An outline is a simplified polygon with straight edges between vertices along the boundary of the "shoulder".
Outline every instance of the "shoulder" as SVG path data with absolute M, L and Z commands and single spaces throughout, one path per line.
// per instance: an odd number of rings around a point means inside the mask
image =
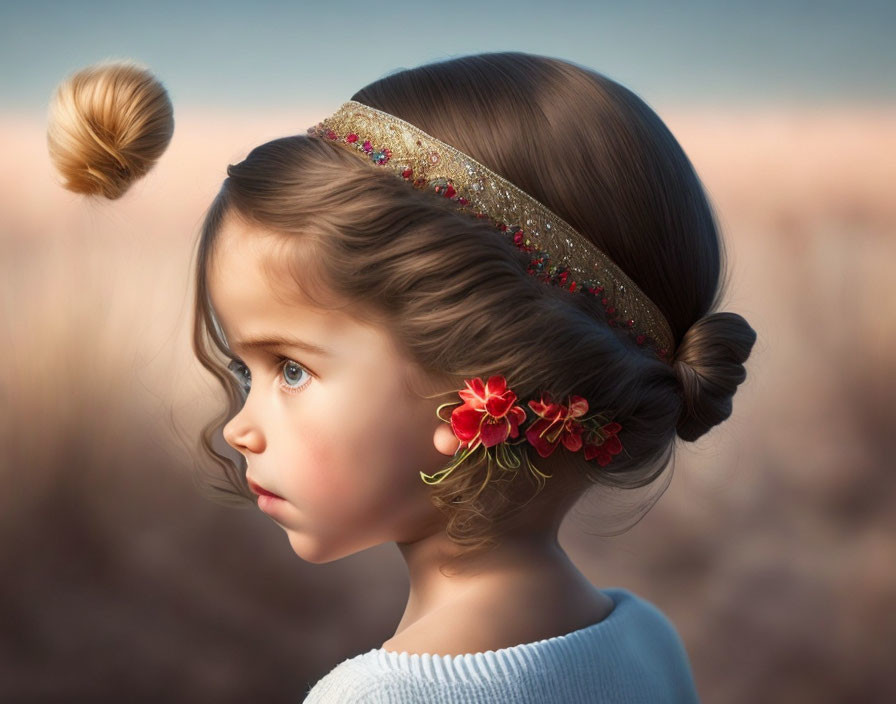
M 699 702 L 686 650 L 672 622 L 651 602 L 625 589 L 609 588 L 603 591 L 613 600 L 614 608 L 603 620 L 563 635 L 496 650 L 457 655 L 397 653 L 378 648 L 340 663 L 308 692 L 305 704 L 335 704 L 345 702 L 361 704 L 394 704 L 441 701 L 487 702 L 512 701 L 522 704 L 570 701 L 689 704 Z
M 604 590 L 616 601 L 615 618 L 607 619 L 606 626 L 600 634 L 601 645 L 612 645 L 614 655 L 611 659 L 599 658 L 613 667 L 606 674 L 617 678 L 628 687 L 643 690 L 647 701 L 697 702 L 698 698 L 691 665 L 685 645 L 673 622 L 652 602 L 630 591 L 618 587 Z
M 616 605 L 613 612 L 615 624 L 632 632 L 643 634 L 646 638 L 653 639 L 660 638 L 668 644 L 683 647 L 683 643 L 677 629 L 669 618 L 657 605 L 645 598 L 626 589 L 618 588 L 610 588 L 605 590 L 614 601 Z

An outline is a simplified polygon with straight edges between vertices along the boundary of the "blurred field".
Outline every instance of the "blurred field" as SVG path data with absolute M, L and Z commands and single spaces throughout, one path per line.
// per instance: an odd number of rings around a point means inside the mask
M 162 695 L 166 701 L 300 701 L 307 687 L 342 659 L 379 645 L 393 632 L 408 591 L 403 562 L 392 544 L 328 565 L 302 564 L 280 529 L 257 511 L 226 508 L 206 500 L 193 484 L 197 431 L 220 404 L 217 389 L 192 359 L 189 341 L 191 254 L 202 214 L 231 164 L 262 140 L 302 131 L 327 111 L 301 115 L 179 115 L 173 143 L 154 172 L 117 203 L 92 205 L 58 186 L 47 158 L 42 120 L 0 115 L 0 290 L 2 294 L 0 400 L 4 491 L 0 500 L 0 701 L 142 700 Z M 627 586 L 660 606 L 677 625 L 691 656 L 699 692 L 705 702 L 892 702 L 896 697 L 891 661 L 896 647 L 896 422 L 896 300 L 891 283 L 896 257 L 896 110 L 841 109 L 663 114 L 709 189 L 727 240 L 732 282 L 724 308 L 744 315 L 760 336 L 730 420 L 678 454 L 671 487 L 636 527 L 617 538 L 598 538 L 586 533 L 596 503 L 586 501 L 563 527 L 561 542 L 597 586 Z

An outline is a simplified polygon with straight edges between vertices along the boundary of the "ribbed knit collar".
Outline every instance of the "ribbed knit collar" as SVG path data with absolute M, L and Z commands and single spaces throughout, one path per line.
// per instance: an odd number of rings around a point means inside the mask
M 619 628 L 619 623 L 624 621 L 636 595 L 623 588 L 607 588 L 599 590 L 612 599 L 615 605 L 613 610 L 601 621 L 569 633 L 537 641 L 494 650 L 456 655 L 444 655 L 425 653 L 392 652 L 379 647 L 356 657 L 375 661 L 380 669 L 403 671 L 434 680 L 445 681 L 474 681 L 481 678 L 489 679 L 499 676 L 513 677 L 539 663 L 560 657 L 569 660 L 575 660 L 582 644 L 594 638 L 597 631 L 607 631 L 604 635 Z

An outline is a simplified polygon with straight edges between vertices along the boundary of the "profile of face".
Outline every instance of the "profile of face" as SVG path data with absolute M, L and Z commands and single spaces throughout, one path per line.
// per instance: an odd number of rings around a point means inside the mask
M 207 277 L 212 308 L 236 360 L 230 365 L 251 387 L 242 408 L 224 427 L 224 439 L 247 459 L 247 479 L 278 498 L 259 496 L 259 507 L 284 530 L 296 555 L 312 563 L 328 562 L 385 542 L 413 542 L 443 528 L 442 516 L 429 501 L 429 489 L 418 472 L 432 473 L 444 464 L 459 446 L 449 426 L 437 418 L 435 410 L 447 398 L 423 399 L 409 390 L 406 379 L 413 363 L 400 354 L 387 330 L 365 323 L 340 311 L 318 309 L 277 295 L 287 278 L 271 282 L 269 234 L 229 217 L 219 234 Z M 258 345 L 273 338 L 289 338 L 297 341 Z

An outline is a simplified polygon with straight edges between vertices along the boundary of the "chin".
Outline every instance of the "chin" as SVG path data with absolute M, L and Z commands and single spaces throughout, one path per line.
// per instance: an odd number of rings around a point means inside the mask
M 288 540 L 295 554 L 304 561 L 313 564 L 326 564 L 355 554 L 373 545 L 352 546 L 323 543 L 307 533 L 292 531 L 288 531 Z

